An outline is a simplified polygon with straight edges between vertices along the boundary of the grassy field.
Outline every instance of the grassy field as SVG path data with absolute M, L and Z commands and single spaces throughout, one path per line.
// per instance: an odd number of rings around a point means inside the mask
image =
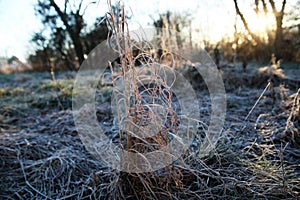
M 222 74 L 227 96 L 227 106 L 226 121 L 220 138 L 216 147 L 210 154 L 203 158 L 197 157 L 197 149 L 192 152 L 188 152 L 177 162 L 173 164 L 167 169 L 158 172 L 139 174 L 124 174 L 106 167 L 86 150 L 79 137 L 75 128 L 72 113 L 72 93 L 75 73 L 58 73 L 54 82 L 49 73 L 27 73 L 0 75 L 0 199 L 7 199 L 299 199 L 300 193 L 300 115 L 299 72 L 296 67 L 290 67 L 284 66 L 284 72 L 276 68 L 269 70 L 262 68 L 253 67 L 244 72 L 239 68 L 226 67 L 222 69 Z M 204 82 L 198 74 L 191 70 L 185 70 L 184 74 L 192 82 L 201 106 L 201 120 L 208 123 L 210 115 L 210 102 Z M 112 130 L 112 116 L 109 104 L 111 90 L 109 86 L 100 85 L 98 91 L 101 101 L 108 103 L 99 105 L 97 109 L 97 115 L 99 123 L 107 122 L 108 129 L 114 134 Z M 284 73 L 294 69 L 292 76 L 284 77 Z M 266 88 L 271 78 L 270 86 Z

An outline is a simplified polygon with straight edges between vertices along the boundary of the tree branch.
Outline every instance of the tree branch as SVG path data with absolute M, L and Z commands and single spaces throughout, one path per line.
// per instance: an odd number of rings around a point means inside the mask
M 257 15 L 259 11 L 259 0 L 255 0 L 255 11 Z
M 238 6 L 237 0 L 233 0 L 235 5 L 235 8 L 237 13 L 240 17 L 242 21 L 245 28 L 250 35 L 255 41 L 256 42 L 260 44 L 261 42 L 259 38 L 254 34 L 252 32 L 249 27 L 247 22 L 244 16 L 241 12 Z
M 269 0 L 269 2 L 272 8 L 273 12 L 276 17 L 277 13 L 277 12 L 274 1 L 273 0 Z
M 82 6 L 83 0 L 80 1 L 76 14 L 77 13 L 78 16 L 80 12 Z
M 68 30 L 70 27 L 68 23 L 67 17 L 66 17 L 65 13 L 63 13 L 55 2 L 54 0 L 50 0 L 51 7 L 52 5 L 56 11 L 61 19 L 63 23 L 66 27 Z
M 282 4 L 281 13 L 283 16 L 284 12 L 286 3 L 286 0 L 283 0 Z
M 267 5 L 265 1 L 266 0 L 261 0 L 262 2 L 264 13 L 266 16 L 268 12 L 267 8 Z
M 64 7 L 64 13 L 66 13 L 67 6 L 68 0 L 65 0 Z

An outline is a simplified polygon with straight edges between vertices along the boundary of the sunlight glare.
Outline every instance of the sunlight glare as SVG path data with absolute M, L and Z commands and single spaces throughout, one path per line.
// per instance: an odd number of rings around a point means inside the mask
M 260 34 L 264 35 L 265 34 L 273 27 L 274 21 L 273 16 L 269 14 L 265 15 L 266 14 L 260 14 L 256 15 L 252 15 L 254 16 L 248 19 L 249 27 L 254 33 Z

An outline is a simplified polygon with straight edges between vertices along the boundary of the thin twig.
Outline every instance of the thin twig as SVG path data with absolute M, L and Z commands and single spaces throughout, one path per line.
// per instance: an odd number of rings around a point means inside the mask
M 270 80 L 267 85 L 264 89 L 263 92 L 262 92 L 257 100 L 247 115 L 244 120 L 244 125 L 241 130 L 240 133 L 242 133 L 246 127 L 248 125 L 246 124 L 248 119 L 254 110 L 261 99 L 262 98 L 269 87 L 271 83 Z

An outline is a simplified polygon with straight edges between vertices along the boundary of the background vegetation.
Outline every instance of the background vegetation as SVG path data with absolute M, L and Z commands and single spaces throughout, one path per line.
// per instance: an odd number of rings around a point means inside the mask
M 274 1 L 256 0 L 249 4 L 253 10 L 252 16 L 243 13 L 247 10 L 243 10 L 239 7 L 240 3 L 238 0 L 233 0 L 236 12 L 236 23 L 234 27 L 234 34 L 225 36 L 219 41 L 211 41 L 207 39 L 203 39 L 199 42 L 192 38 L 195 27 L 191 27 L 191 22 L 196 16 L 185 13 L 173 13 L 169 11 L 165 13 L 161 13 L 158 18 L 154 18 L 152 23 L 154 27 L 173 29 L 184 34 L 178 43 L 181 49 L 184 44 L 186 48 L 195 49 L 199 47 L 206 49 L 220 66 L 220 64 L 237 63 L 242 62 L 245 67 L 249 62 L 269 63 L 273 53 L 277 60 L 285 62 L 295 61 L 299 63 L 300 59 L 299 41 L 300 35 L 299 19 L 300 1 L 294 3 L 292 9 L 287 10 L 285 1 L 275 3 Z M 50 34 L 45 35 L 44 31 L 35 33 L 32 39 L 32 43 L 36 45 L 36 50 L 34 54 L 29 56 L 29 61 L 34 71 L 49 71 L 53 66 L 57 69 L 63 69 L 76 70 L 90 51 L 98 44 L 107 38 L 109 31 L 103 15 L 96 19 L 93 27 L 86 28 L 86 22 L 84 19 L 85 11 L 87 7 L 83 7 L 83 0 L 74 2 L 67 0 L 63 7 L 59 7 L 55 1 L 45 1 L 39 0 L 35 7 L 36 14 L 41 20 L 44 25 L 44 30 L 50 30 Z M 266 23 L 263 31 L 257 31 L 253 30 L 249 23 L 255 17 L 262 21 L 272 17 L 273 21 Z M 113 5 L 113 12 L 118 13 L 118 8 Z

